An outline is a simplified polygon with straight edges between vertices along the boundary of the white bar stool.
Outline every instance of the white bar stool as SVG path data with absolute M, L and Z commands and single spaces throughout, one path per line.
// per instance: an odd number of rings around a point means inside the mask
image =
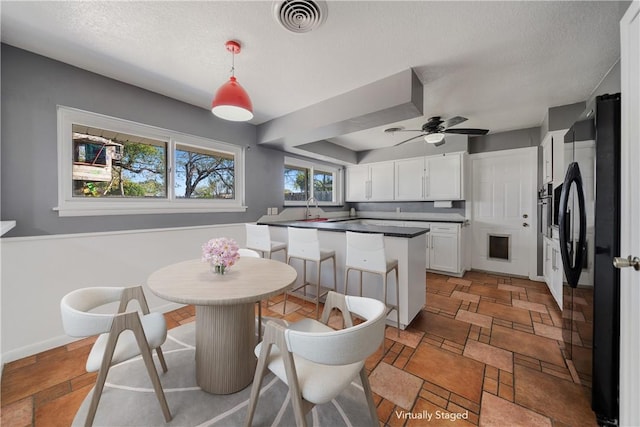
M 260 252 L 263 257 L 271 258 L 272 253 L 282 250 L 284 250 L 286 260 L 287 256 L 287 244 L 283 242 L 271 240 L 270 230 L 268 225 L 260 225 L 247 223 L 245 224 L 246 232 L 246 248 Z
M 333 260 L 333 291 L 336 291 L 336 268 L 335 251 L 324 250 L 320 248 L 317 229 L 309 229 L 288 227 L 288 254 L 287 261 L 288 265 L 293 257 L 303 261 L 303 266 L 302 285 L 285 292 L 283 314 L 286 313 L 287 294 L 293 295 L 309 301 L 315 302 L 316 306 L 316 320 L 319 315 L 319 302 L 321 297 L 327 294 L 330 288 L 320 286 L 321 270 L 321 263 L 329 259 Z M 307 266 L 307 261 L 311 261 L 316 263 L 316 293 L 315 298 L 307 297 L 306 290 L 306 286 L 314 286 L 314 284 L 307 282 L 306 276 Z M 293 293 L 301 289 L 303 290 L 303 294 Z M 327 289 L 321 293 L 322 288 Z
M 388 309 L 387 314 L 395 309 L 397 313 L 397 319 L 398 337 L 400 332 L 399 294 L 398 277 L 398 259 L 387 259 L 384 244 L 384 235 L 377 233 L 364 233 L 352 232 L 346 231 L 346 254 L 344 288 L 344 293 L 347 294 L 348 279 L 350 270 L 355 270 L 359 271 L 359 295 L 362 296 L 362 276 L 364 272 L 381 275 L 383 279 L 383 294 L 384 302 Z M 387 302 L 387 281 L 388 273 L 395 269 L 396 285 L 396 305 L 389 305 Z
M 287 260 L 287 244 L 283 242 L 271 240 L 270 230 L 268 225 L 260 225 L 248 223 L 245 224 L 246 234 L 246 248 L 249 249 L 260 252 L 262 256 L 271 259 L 273 253 L 282 250 L 284 251 L 284 259 Z M 269 299 L 266 299 L 266 307 L 269 308 Z M 261 309 L 261 302 L 260 304 L 260 311 Z

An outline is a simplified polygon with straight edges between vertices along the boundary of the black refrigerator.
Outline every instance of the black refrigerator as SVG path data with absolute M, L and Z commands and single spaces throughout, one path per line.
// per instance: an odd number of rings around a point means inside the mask
M 598 96 L 593 107 L 587 109 L 566 134 L 564 158 L 567 170 L 558 207 L 560 248 L 565 278 L 563 313 L 563 335 L 565 342 L 565 355 L 574 365 L 587 389 L 590 385 L 593 409 L 600 425 L 618 425 L 619 369 L 619 327 L 620 323 L 619 298 L 619 270 L 613 267 L 612 260 L 620 251 L 620 94 Z M 589 277 L 590 284 L 580 280 L 586 273 Z

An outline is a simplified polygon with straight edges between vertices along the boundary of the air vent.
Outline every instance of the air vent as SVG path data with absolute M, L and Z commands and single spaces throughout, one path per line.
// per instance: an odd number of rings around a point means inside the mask
M 314 1 L 310 0 L 284 0 L 284 1 L 274 1 L 274 17 L 279 24 L 283 26 L 286 30 L 296 33 L 304 33 L 312 31 L 322 25 L 326 19 L 327 13 L 327 5 L 325 1 L 319 0 Z

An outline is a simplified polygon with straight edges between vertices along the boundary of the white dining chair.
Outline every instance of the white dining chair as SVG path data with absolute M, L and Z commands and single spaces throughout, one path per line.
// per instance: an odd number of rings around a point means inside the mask
M 319 315 L 319 306 L 320 298 L 328 292 L 329 288 L 321 286 L 321 263 L 328 260 L 332 260 L 333 274 L 333 290 L 336 291 L 336 268 L 335 251 L 321 248 L 319 241 L 318 230 L 313 228 L 300 228 L 288 227 L 288 252 L 287 263 L 290 264 L 292 259 L 297 259 L 302 260 L 303 267 L 302 284 L 295 287 L 285 293 L 283 310 L 283 314 L 286 314 L 287 295 L 291 295 L 315 302 L 316 306 L 316 320 Z M 307 262 L 314 262 L 316 267 L 316 283 L 314 284 L 307 281 Z M 315 287 L 315 297 L 307 297 L 307 287 Z M 302 296 L 298 291 L 302 288 Z
M 328 403 L 349 386 L 355 378 L 359 375 L 368 405 L 371 426 L 377 426 L 379 422 L 374 401 L 365 368 L 365 360 L 378 349 L 383 340 L 386 316 L 386 307 L 381 301 L 370 298 L 344 295 L 329 291 L 320 322 L 308 318 L 289 325 L 281 319 L 267 322 L 263 341 L 254 349 L 258 360 L 244 426 L 248 427 L 252 425 L 255 411 L 263 379 L 267 369 L 274 373 L 282 381 L 288 385 L 297 427 L 306 427 L 306 414 L 316 405 Z M 345 329 L 335 330 L 326 325 L 333 309 L 340 310 L 344 319 Z M 354 326 L 351 313 L 365 321 Z
M 167 372 L 167 366 L 160 346 L 165 342 L 167 334 L 166 320 L 161 313 L 150 313 L 141 285 L 134 287 L 100 287 L 84 288 L 73 291 L 63 297 L 60 304 L 63 327 L 67 335 L 74 337 L 87 337 L 100 334 L 90 351 L 86 364 L 87 373 L 99 371 L 84 426 L 92 426 L 109 369 L 113 365 L 140 355 L 143 359 L 166 422 L 170 422 L 172 418 L 151 353 L 155 349 L 164 373 Z M 96 308 L 119 301 L 117 314 L 103 314 L 90 311 Z M 126 311 L 128 303 L 135 298 L 143 315 L 141 317 L 138 311 Z
M 382 276 L 383 288 L 383 299 L 388 308 L 389 312 L 396 310 L 397 318 L 398 337 L 400 333 L 399 289 L 398 274 L 398 260 L 387 258 L 385 248 L 384 239 L 384 235 L 379 233 L 368 233 L 352 232 L 346 231 L 346 251 L 344 285 L 344 293 L 348 295 L 348 289 L 349 271 L 354 270 L 359 271 L 359 291 L 358 295 L 363 296 L 363 272 Z M 387 291 L 388 273 L 395 270 L 395 288 L 396 304 L 392 305 L 387 302 Z

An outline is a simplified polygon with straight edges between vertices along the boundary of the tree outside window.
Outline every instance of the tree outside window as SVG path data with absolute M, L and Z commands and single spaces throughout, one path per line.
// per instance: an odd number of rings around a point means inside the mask
M 319 202 L 322 201 L 330 202 L 333 201 L 333 173 L 315 170 L 313 180 L 314 196 Z
M 177 198 L 230 199 L 234 199 L 234 160 L 233 155 L 188 147 L 179 145 L 176 150 L 176 172 L 175 193 Z
M 284 174 L 284 191 L 285 201 L 306 201 L 309 197 L 309 184 L 308 182 L 309 170 L 305 168 L 285 165 Z

